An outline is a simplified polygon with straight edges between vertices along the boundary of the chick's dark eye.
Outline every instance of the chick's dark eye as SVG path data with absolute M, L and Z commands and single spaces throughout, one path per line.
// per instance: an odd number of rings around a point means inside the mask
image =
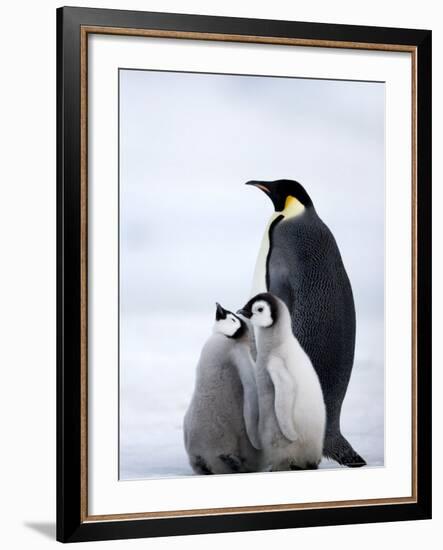
M 260 313 L 263 312 L 263 307 L 259 307 L 258 309 L 258 313 L 259 311 Z

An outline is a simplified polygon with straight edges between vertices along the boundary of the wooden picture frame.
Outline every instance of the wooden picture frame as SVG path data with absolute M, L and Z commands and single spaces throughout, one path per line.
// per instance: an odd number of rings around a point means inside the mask
M 57 334 L 57 540 L 64 542 L 287 528 L 313 526 L 424 519 L 431 518 L 431 31 L 310 23 L 82 8 L 58 8 L 57 14 Z M 381 499 L 209 509 L 147 513 L 124 513 L 107 516 L 90 515 L 88 511 L 88 165 L 88 89 L 87 85 L 88 39 L 89 34 L 160 37 L 165 39 L 256 43 L 260 44 L 352 49 L 357 51 L 374 50 L 410 53 L 412 68 L 412 266 L 412 450 L 412 494 L 408 497 L 394 497 Z

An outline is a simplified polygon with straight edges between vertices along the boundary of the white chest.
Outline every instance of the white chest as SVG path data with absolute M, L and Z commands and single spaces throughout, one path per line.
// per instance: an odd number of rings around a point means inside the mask
M 269 220 L 263 236 L 257 259 L 253 280 L 251 295 L 252 297 L 259 293 L 267 291 L 266 278 L 267 261 L 270 247 L 270 229 L 274 221 L 278 218 L 283 218 L 281 222 L 300 215 L 304 212 L 305 208 L 298 200 L 291 196 L 286 198 L 285 208 L 280 212 L 274 212 L 274 213 Z
M 275 212 L 269 220 L 262 239 L 256 262 L 251 293 L 251 297 L 268 290 L 266 283 L 266 267 L 270 246 L 269 230 L 272 224 L 277 217 L 281 216 L 281 213 Z

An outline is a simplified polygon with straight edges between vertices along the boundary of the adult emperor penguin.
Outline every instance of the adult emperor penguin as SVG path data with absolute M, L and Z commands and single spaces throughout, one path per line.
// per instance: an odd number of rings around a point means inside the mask
M 260 469 L 274 471 L 296 469 L 316 469 L 322 457 L 326 418 L 325 406 L 319 380 L 310 360 L 292 333 L 291 320 L 288 309 L 282 300 L 269 293 L 262 293 L 251 299 L 238 313 L 250 319 L 258 333 L 256 369 L 256 376 L 259 406 L 259 435 L 262 451 Z
M 184 434 L 185 446 L 193 470 L 199 474 L 213 474 L 236 473 L 257 471 L 259 454 L 258 425 L 258 403 L 253 361 L 250 354 L 248 327 L 244 320 L 217 304 L 213 333 L 203 347 L 197 369 L 194 393 L 184 419 Z
M 290 312 L 293 332 L 296 338 L 308 355 L 319 377 L 325 400 L 327 415 L 327 423 L 324 446 L 324 455 L 343 465 L 351 467 L 364 466 L 366 462 L 352 447 L 340 431 L 340 413 L 352 370 L 354 358 L 356 319 L 352 289 L 334 236 L 317 214 L 311 198 L 301 184 L 296 181 L 283 179 L 271 182 L 253 181 L 246 182 L 260 189 L 271 199 L 275 210 L 265 231 L 255 270 L 253 293 L 270 291 L 284 301 Z

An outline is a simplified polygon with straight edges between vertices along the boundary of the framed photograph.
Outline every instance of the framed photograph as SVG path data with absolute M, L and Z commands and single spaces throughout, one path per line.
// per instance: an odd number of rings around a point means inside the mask
M 57 11 L 58 227 L 57 539 L 65 542 L 420 519 L 431 518 L 431 31 L 80 8 L 61 8 Z

